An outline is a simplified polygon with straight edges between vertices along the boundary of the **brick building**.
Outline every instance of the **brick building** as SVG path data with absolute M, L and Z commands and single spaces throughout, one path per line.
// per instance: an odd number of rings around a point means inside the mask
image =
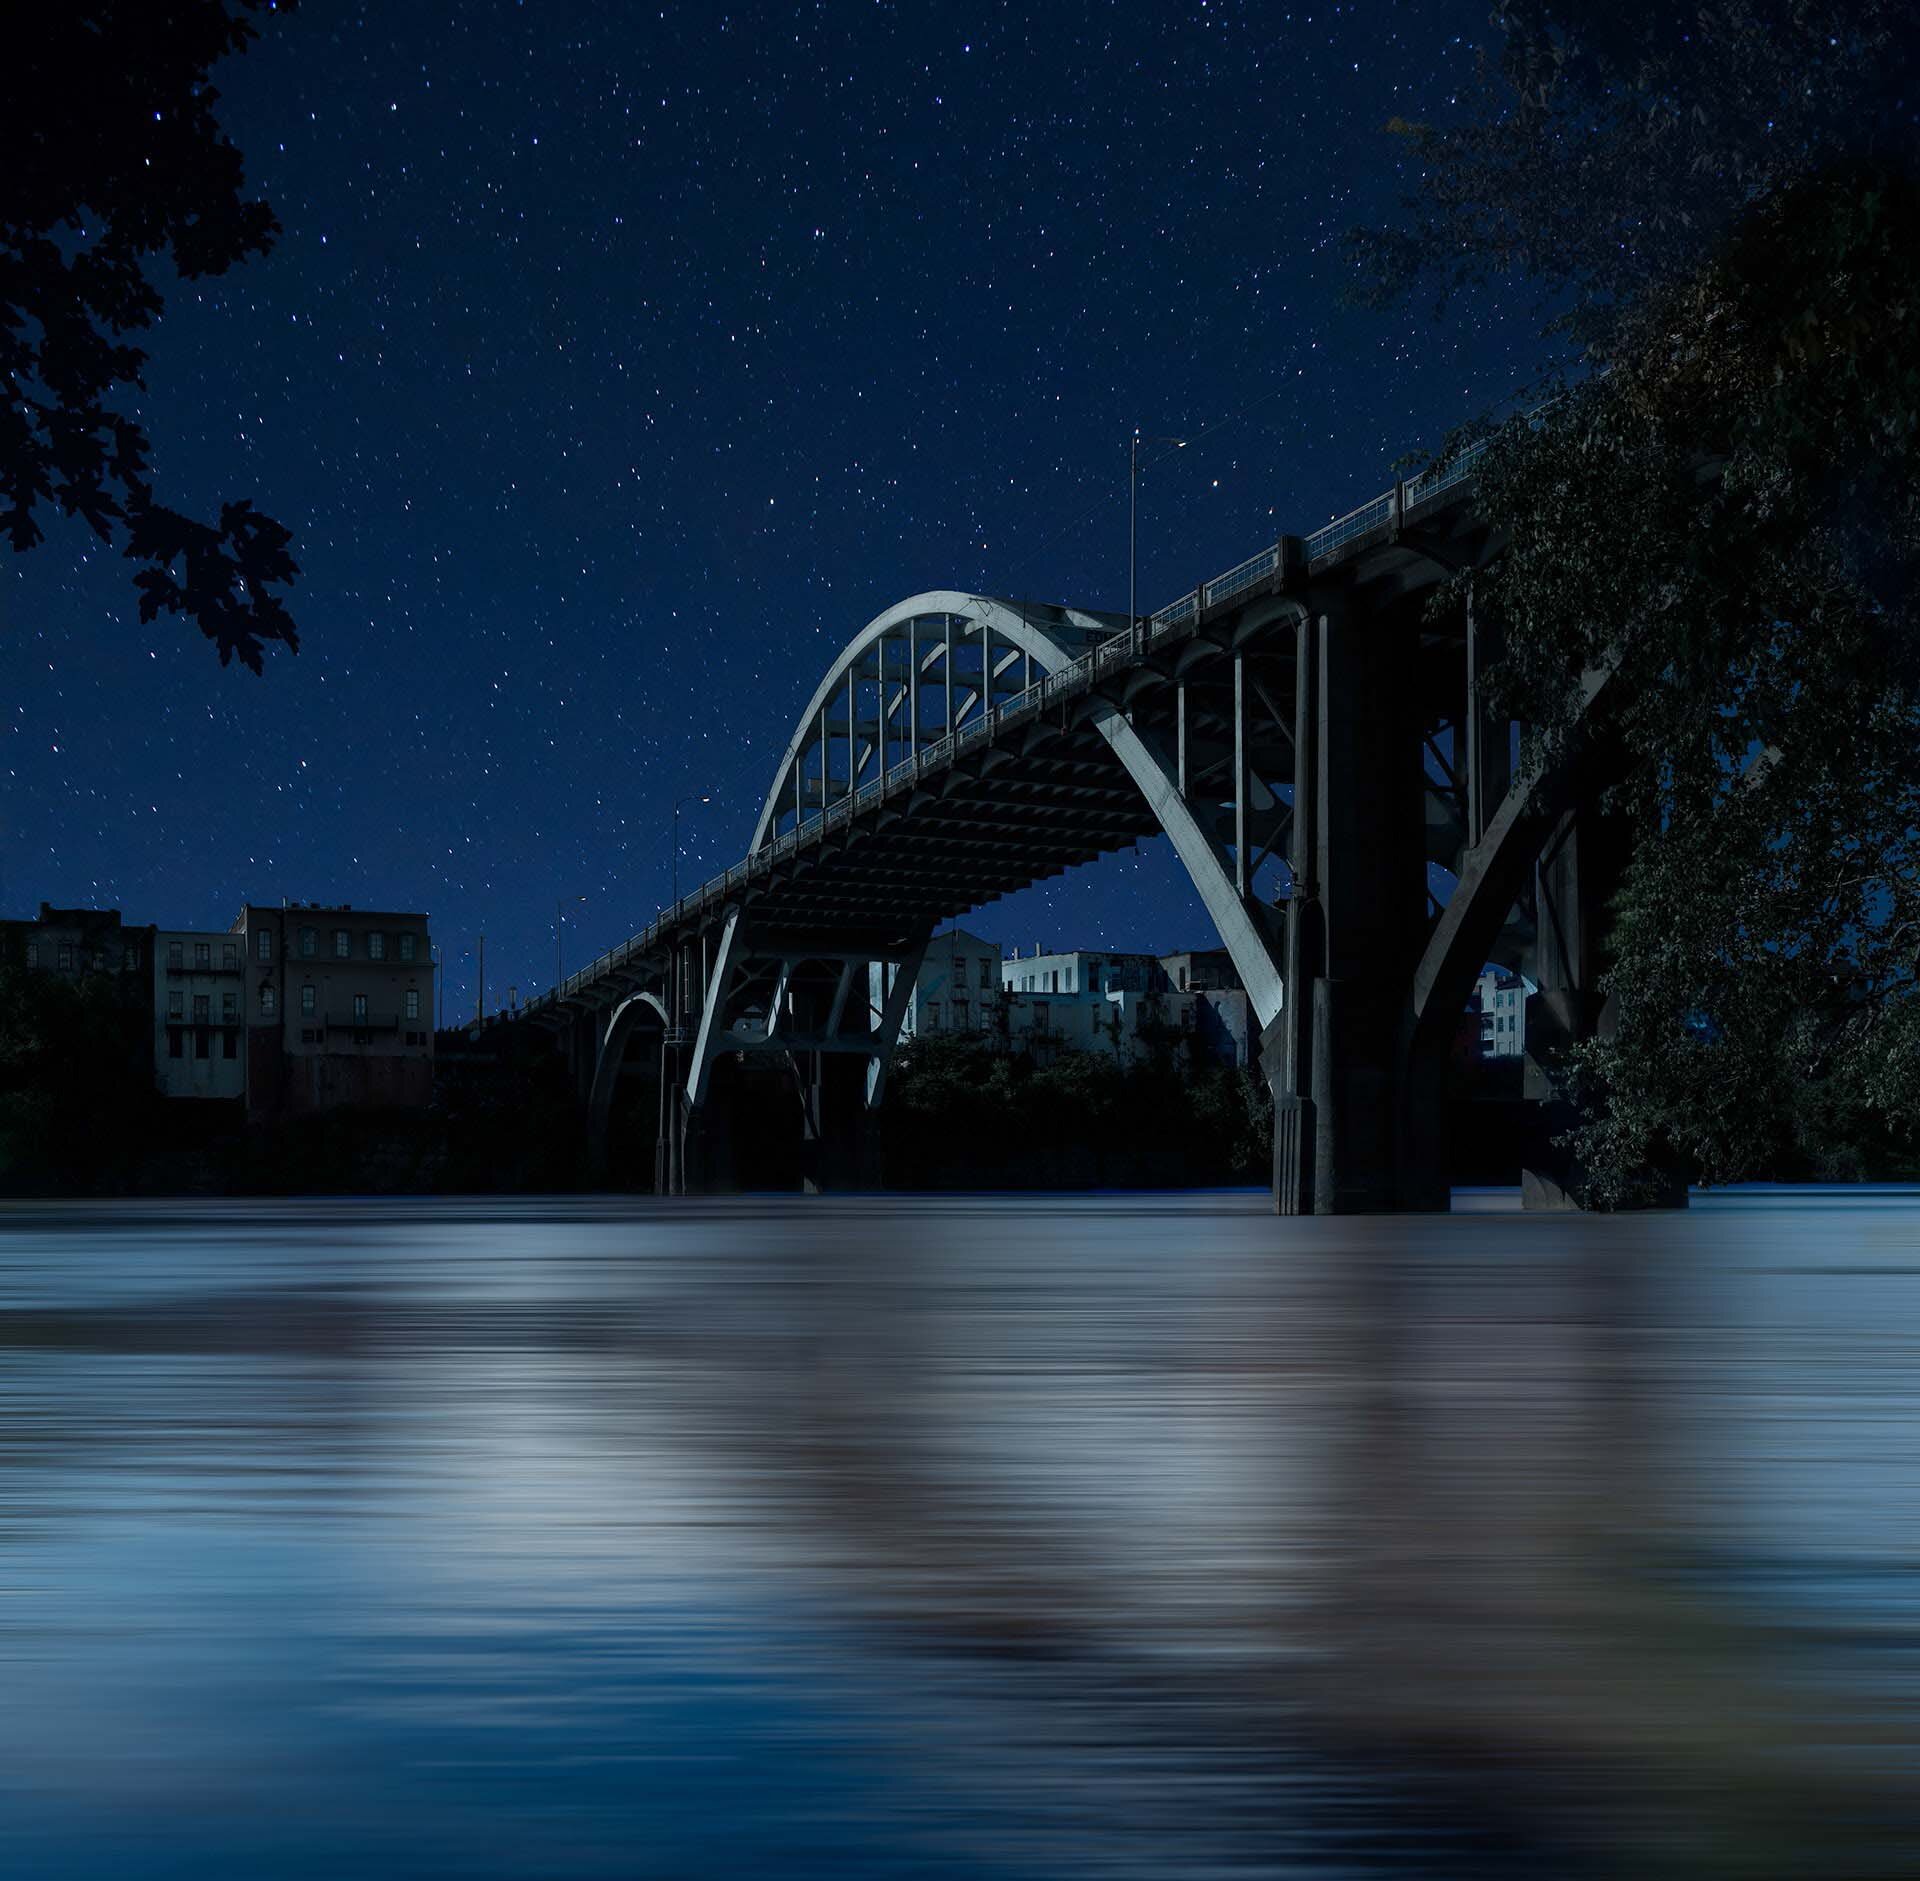
M 243 1008 L 246 1015 L 246 1102 L 250 1118 L 310 1112 L 343 1105 L 422 1106 L 431 1100 L 433 1084 L 433 970 L 426 915 L 295 903 L 282 906 L 246 905 L 233 926 L 244 964 Z

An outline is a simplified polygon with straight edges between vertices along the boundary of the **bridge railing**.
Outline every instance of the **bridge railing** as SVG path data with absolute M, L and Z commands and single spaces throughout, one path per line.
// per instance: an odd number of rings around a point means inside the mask
M 655 917 L 644 929 L 566 979 L 553 991 L 528 1002 L 528 1012 L 579 993 L 622 966 L 653 953 L 664 933 L 820 836 L 841 827 L 862 808 L 897 791 L 1042 706 L 1084 690 L 1105 673 L 1129 663 L 1137 649 L 1135 632 L 1124 628 L 1090 647 L 1070 664 L 1036 680 L 999 705 L 985 706 L 940 738 L 782 834 Z M 1474 441 L 1451 457 L 1322 526 L 1304 539 L 1309 564 L 1411 512 L 1468 479 L 1489 440 Z M 1148 640 L 1176 631 L 1200 613 L 1265 579 L 1283 564 L 1284 541 L 1278 541 L 1151 614 L 1143 625 Z M 1537 423 L 1546 405 L 1524 414 L 1528 423 Z
M 1282 548 L 1277 542 L 1223 574 L 1207 582 L 1203 590 L 1205 605 L 1215 605 L 1272 573 L 1281 564 Z
M 1369 533 L 1387 523 L 1394 514 L 1399 494 L 1397 485 L 1395 490 L 1384 493 L 1325 526 L 1306 539 L 1309 559 L 1315 559 L 1358 537 Z

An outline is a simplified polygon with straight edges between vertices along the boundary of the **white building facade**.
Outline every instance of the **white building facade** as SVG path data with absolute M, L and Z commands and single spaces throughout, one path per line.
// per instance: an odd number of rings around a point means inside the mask
M 1492 1059 L 1524 1057 L 1526 1000 L 1533 987 L 1523 977 L 1491 966 L 1484 968 L 1476 984 L 1475 1000 L 1480 1019 L 1479 1042 L 1481 1057 Z
M 1180 992 L 1155 956 L 1094 949 L 1005 955 L 999 945 L 957 927 L 931 940 L 903 1018 L 902 1043 L 921 1038 L 966 1038 L 1026 1053 L 1043 1060 L 1065 1052 L 1093 1052 L 1128 1064 L 1188 1046 L 1215 1062 L 1249 1063 L 1250 1009 L 1245 993 L 1235 985 Z M 876 1012 L 884 1003 L 884 970 L 875 967 L 868 992 Z
M 154 1057 L 157 1088 L 167 1098 L 239 1100 L 245 1097 L 246 1079 L 244 955 L 240 939 L 231 933 L 156 930 L 152 944 L 154 992 Z

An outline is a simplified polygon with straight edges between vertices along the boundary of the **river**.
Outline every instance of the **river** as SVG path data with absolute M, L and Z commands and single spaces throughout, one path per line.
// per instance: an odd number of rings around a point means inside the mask
M 1891 1874 L 1913 1865 L 1920 1647 L 1920 1195 L 1843 1191 L 1735 1191 L 1657 1219 L 1540 1218 L 1468 1192 L 1446 1218 L 1279 1222 L 1256 1196 L 0 1204 L 0 1869 L 13 1881 L 107 1877 L 874 1877 Z

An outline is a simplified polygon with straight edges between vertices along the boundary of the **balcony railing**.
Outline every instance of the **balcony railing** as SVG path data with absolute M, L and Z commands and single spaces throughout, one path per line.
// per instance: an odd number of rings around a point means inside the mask
M 397 1012 L 384 1011 L 360 1013 L 329 1009 L 324 1017 L 328 1030 L 375 1031 L 398 1031 L 402 1020 Z

